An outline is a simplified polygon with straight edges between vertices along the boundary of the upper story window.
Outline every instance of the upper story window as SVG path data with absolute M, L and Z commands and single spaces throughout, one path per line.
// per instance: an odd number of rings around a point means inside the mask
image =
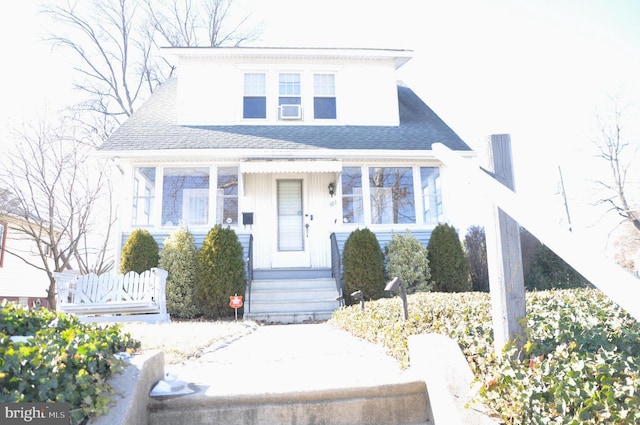
M 335 80 L 335 74 L 314 74 L 314 119 L 336 119 L 337 114 L 336 109 Z
M 243 118 L 248 119 L 265 119 L 267 115 L 266 98 L 266 73 L 244 73 L 244 86 L 243 109 Z
M 279 119 L 301 119 L 302 115 L 301 104 L 302 104 L 301 93 L 301 77 L 299 73 L 279 73 L 279 95 L 278 99 L 279 111 Z

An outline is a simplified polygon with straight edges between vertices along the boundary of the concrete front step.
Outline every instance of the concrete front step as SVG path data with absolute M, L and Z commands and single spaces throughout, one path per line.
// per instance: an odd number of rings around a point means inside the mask
M 251 320 L 273 323 L 303 323 L 309 321 L 327 320 L 340 305 L 334 279 L 330 278 L 310 278 L 306 279 L 296 278 L 280 278 L 278 279 L 260 279 L 252 281 L 251 292 L 247 297 L 248 306 L 245 310 L 244 318 Z
M 296 424 L 301 425 L 321 424 L 342 425 L 377 425 L 381 424 L 408 425 L 432 425 L 426 386 L 423 381 L 412 381 L 394 384 L 389 384 L 372 387 L 342 388 L 304 392 L 253 394 L 225 396 L 207 396 L 205 387 L 198 386 L 195 394 L 172 398 L 168 397 L 152 399 L 149 408 L 149 425 L 203 424 L 252 425 Z

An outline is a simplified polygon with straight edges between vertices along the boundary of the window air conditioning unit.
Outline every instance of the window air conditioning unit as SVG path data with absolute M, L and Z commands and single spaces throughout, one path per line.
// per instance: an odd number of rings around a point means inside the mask
M 285 120 L 300 120 L 302 117 L 302 109 L 301 105 L 295 104 L 285 104 L 279 106 L 280 115 L 280 119 Z

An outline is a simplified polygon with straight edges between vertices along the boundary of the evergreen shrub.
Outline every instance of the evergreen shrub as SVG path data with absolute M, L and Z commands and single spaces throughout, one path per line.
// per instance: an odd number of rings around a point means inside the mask
M 364 229 L 357 229 L 351 232 L 344 245 L 342 262 L 343 266 L 343 277 L 344 297 L 346 304 L 351 304 L 353 301 L 350 294 L 356 291 L 361 290 L 366 298 L 371 299 L 377 299 L 382 297 L 385 285 L 384 258 L 380 245 L 375 234 L 365 227 Z
M 393 234 L 390 242 L 386 247 L 387 269 L 389 278 L 399 277 L 405 286 L 407 293 L 423 292 L 430 291 L 432 287 L 427 248 L 415 237 L 407 230 L 405 235 L 397 234 Z
M 432 233 L 427 247 L 428 253 L 429 264 L 431 271 L 431 278 L 434 285 L 433 290 L 437 292 L 462 292 L 471 290 L 471 283 L 469 278 L 468 265 L 457 230 L 452 226 L 444 223 L 436 226 Z
M 211 319 L 216 319 L 230 315 L 234 311 L 229 306 L 229 297 L 236 294 L 244 296 L 246 285 L 246 279 L 245 266 L 242 247 L 235 232 L 229 228 L 224 228 L 220 225 L 216 225 L 208 233 L 198 253 L 196 275 L 195 296 L 204 316 Z
M 570 289 L 591 287 L 591 284 L 567 263 L 544 244 L 538 243 L 533 260 L 528 270 L 524 275 L 524 283 L 527 290 Z
M 142 229 L 135 229 L 128 238 L 121 252 L 121 257 L 119 273 L 123 274 L 133 271 L 140 273 L 151 269 L 158 266 L 159 256 L 159 248 L 158 244 L 148 230 Z
M 164 240 L 162 249 L 160 253 L 159 267 L 167 271 L 168 275 L 166 285 L 166 295 L 167 311 L 172 317 L 184 319 L 191 319 L 201 315 L 200 311 L 195 301 L 195 281 L 198 253 L 193 234 L 184 227 L 180 227 Z
M 472 284 L 473 291 L 489 292 L 490 288 L 489 283 L 488 263 L 487 259 L 486 238 L 484 228 L 480 226 L 472 226 L 468 228 L 464 241 L 464 250 L 469 266 L 469 272 Z

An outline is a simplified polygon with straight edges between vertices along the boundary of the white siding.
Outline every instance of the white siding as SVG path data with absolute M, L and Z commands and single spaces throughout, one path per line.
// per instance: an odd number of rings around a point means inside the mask
M 180 65 L 177 105 L 177 123 L 181 125 L 231 125 L 235 124 L 302 125 L 399 125 L 399 119 L 394 60 L 369 60 L 351 61 L 346 59 L 320 62 L 304 61 L 275 62 L 266 58 L 256 58 L 250 61 L 238 59 L 218 59 L 214 61 L 203 58 L 182 58 Z M 280 72 L 301 72 L 303 120 L 281 121 L 277 120 L 278 94 L 278 76 Z M 265 72 L 267 76 L 267 120 L 242 120 L 243 72 Z M 313 120 L 313 77 L 313 73 L 336 73 L 336 88 L 337 120 Z

